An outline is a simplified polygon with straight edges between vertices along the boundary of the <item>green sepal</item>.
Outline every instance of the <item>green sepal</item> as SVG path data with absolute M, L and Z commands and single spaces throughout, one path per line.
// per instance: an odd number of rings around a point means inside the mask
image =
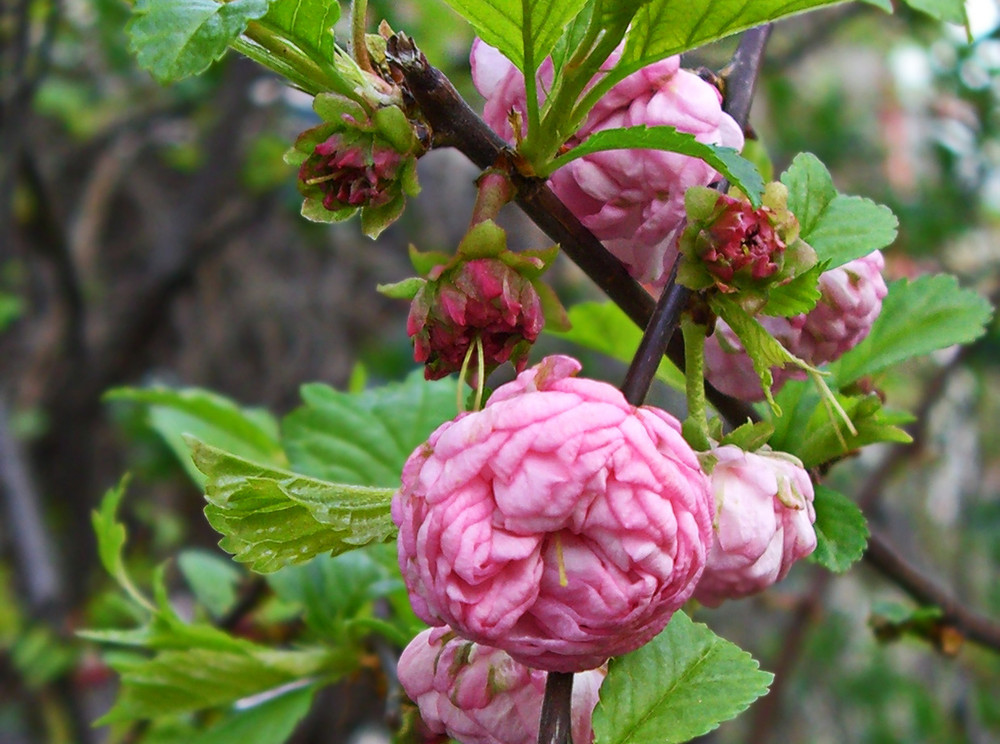
M 766 421 L 753 422 L 749 421 L 722 437 L 718 446 L 734 445 L 748 452 L 756 451 L 768 443 L 775 430 L 774 424 Z
M 411 243 L 408 252 L 411 263 L 419 275 L 424 276 L 429 276 L 438 267 L 446 267 L 452 260 L 453 256 L 440 251 L 433 251 L 421 252 Z
M 498 258 L 507 248 L 506 232 L 492 220 L 486 220 L 471 227 L 460 242 L 456 254 L 467 260 L 486 258 Z
M 387 203 L 376 207 L 361 207 L 361 226 L 363 234 L 370 238 L 375 239 L 388 227 L 401 216 L 405 208 L 405 196 L 400 192 Z
M 418 143 L 411 124 L 402 110 L 395 106 L 386 106 L 376 110 L 373 117 L 373 122 L 377 133 L 399 153 L 412 153 L 417 149 Z
M 360 129 L 364 131 L 372 131 L 369 114 L 361 104 L 345 96 L 335 93 L 320 93 L 314 98 L 313 109 L 326 123 L 334 125 L 334 130 Z M 353 120 L 353 124 L 348 122 L 347 119 Z
M 301 210 L 301 215 L 312 222 L 330 223 L 346 221 L 355 215 L 358 210 L 354 207 L 346 207 L 342 209 L 331 211 L 324 207 L 321 200 L 313 197 L 304 198 Z
M 419 277 L 411 277 L 394 283 L 377 285 L 376 290 L 385 296 L 393 299 L 408 300 L 412 300 L 427 282 L 427 280 Z

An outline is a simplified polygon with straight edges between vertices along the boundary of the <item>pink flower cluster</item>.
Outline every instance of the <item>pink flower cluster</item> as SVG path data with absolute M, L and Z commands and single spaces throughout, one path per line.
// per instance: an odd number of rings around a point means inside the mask
M 403 652 L 398 665 L 398 678 L 406 693 L 418 706 L 422 719 L 433 734 L 445 734 L 465 744 L 522 744 L 535 740 L 538 731 L 547 673 L 520 664 L 503 651 L 458 638 L 449 628 L 440 627 L 423 631 L 415 637 Z M 574 679 L 572 705 L 572 740 L 578 744 L 588 744 L 593 741 L 591 718 L 605 674 L 602 668 L 579 673 Z
M 730 284 L 736 275 L 742 273 L 755 280 L 765 279 L 775 274 L 780 268 L 779 262 L 786 246 L 771 221 L 766 207 L 756 210 L 745 200 L 719 195 L 718 202 L 723 208 L 723 212 L 708 230 L 711 240 L 710 247 L 701 257 L 708 271 L 725 285 Z
M 399 529 L 399 560 L 415 612 L 430 625 L 449 624 L 462 637 L 507 651 L 515 660 L 543 670 L 575 672 L 598 667 L 609 657 L 626 653 L 648 642 L 692 594 L 703 569 L 711 537 L 712 502 L 697 457 L 681 436 L 679 423 L 663 410 L 629 405 L 619 391 L 608 383 L 576 378 L 579 362 L 553 355 L 496 390 L 483 410 L 446 422 L 407 460 L 391 512 Z
M 706 186 L 720 178 L 719 173 L 699 159 L 670 152 L 651 150 L 619 150 L 595 153 L 573 161 L 551 175 L 550 186 L 580 220 L 619 258 L 637 280 L 661 286 L 677 254 L 677 244 L 685 223 L 684 193 L 690 186 Z M 699 141 L 741 149 L 745 141 L 741 129 L 722 109 L 719 90 L 693 73 L 679 68 L 679 57 L 671 57 L 641 69 L 612 87 L 594 108 L 569 144 L 578 144 L 597 131 L 634 126 L 669 126 L 694 135 Z M 478 40 L 473 45 L 471 60 L 474 84 L 486 99 L 483 119 L 507 140 L 512 140 L 511 112 L 525 120 L 526 95 L 523 74 L 497 50 Z M 551 60 L 545 60 L 538 72 L 539 99 L 551 87 L 553 72 Z M 617 51 L 604 65 L 609 70 L 621 56 Z
M 322 204 L 328 210 L 335 211 L 344 207 L 380 206 L 391 200 L 394 195 L 393 187 L 398 180 L 403 158 L 396 150 L 378 143 L 365 149 L 358 141 L 347 141 L 341 133 L 334 133 L 315 147 L 312 155 L 301 164 L 298 179 L 308 187 L 314 187 L 322 196 Z
M 809 313 L 788 318 L 776 317 L 759 317 L 759 322 L 792 354 L 815 366 L 836 360 L 867 337 L 881 310 L 882 302 L 888 290 L 881 272 L 884 267 L 884 258 L 879 250 L 824 273 L 819 279 L 820 301 Z M 707 379 L 722 392 L 746 400 L 762 400 L 763 392 L 750 360 L 732 330 L 721 320 L 706 344 Z M 779 389 L 787 379 L 801 375 L 796 370 L 773 368 L 774 390 Z

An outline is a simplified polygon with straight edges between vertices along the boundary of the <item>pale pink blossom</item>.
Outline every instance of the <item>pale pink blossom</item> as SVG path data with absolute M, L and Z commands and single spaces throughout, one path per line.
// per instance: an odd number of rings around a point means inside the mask
M 465 744 L 524 744 L 536 740 L 545 688 L 546 673 L 517 662 L 503 651 L 459 638 L 447 626 L 425 630 L 417 635 L 404 650 L 399 660 L 398 677 L 406 693 L 418 706 L 422 719 L 432 733 L 445 734 Z M 605 669 L 593 669 L 574 675 L 572 701 L 572 740 L 577 744 L 590 744 L 593 740 L 591 718 L 605 674 Z
M 673 612 L 689 598 L 700 575 L 711 538 L 711 501 L 705 476 L 692 449 L 682 439 L 678 421 L 660 409 L 631 406 L 611 384 L 574 377 L 581 365 L 569 357 L 551 356 L 496 390 L 483 410 L 446 422 L 407 460 L 391 511 L 399 529 L 399 560 L 415 612 L 429 624 L 448 624 L 465 638 L 506 650 L 519 662 L 553 671 L 582 671 L 645 644 L 665 626 Z
M 813 552 L 816 547 L 814 499 L 814 489 L 808 473 L 794 456 L 772 451 L 749 453 L 732 444 L 711 450 L 708 454 L 711 488 L 715 503 L 714 538 L 705 571 L 695 591 L 694 597 L 708 606 L 716 606 L 726 599 L 735 599 L 759 592 L 784 578 L 794 563 Z
M 677 254 L 677 244 L 685 223 L 684 193 L 690 186 L 707 186 L 721 177 L 713 168 L 696 158 L 659 150 L 617 150 L 592 154 L 573 161 L 551 175 L 550 186 L 569 208 L 639 280 L 661 286 Z M 741 130 L 734 120 L 722 111 L 720 91 L 691 72 L 679 69 L 679 58 L 671 57 L 639 70 L 612 87 L 594 108 L 569 144 L 577 144 L 599 130 L 636 126 L 670 126 L 694 135 L 699 141 L 741 149 L 745 141 Z M 523 75 L 496 50 L 477 39 L 472 48 L 473 81 L 487 100 L 484 112 L 485 121 L 510 142 L 514 138 L 508 115 L 514 110 L 524 122 L 526 99 Z M 538 72 L 540 102 L 551 86 L 552 66 L 548 59 Z M 609 70 L 620 56 L 618 51 L 603 66 Z

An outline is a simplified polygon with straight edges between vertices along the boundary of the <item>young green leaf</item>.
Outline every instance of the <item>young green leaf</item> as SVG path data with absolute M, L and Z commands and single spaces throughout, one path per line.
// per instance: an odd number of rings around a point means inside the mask
M 610 301 L 580 303 L 570 308 L 568 314 L 571 324 L 570 331 L 560 332 L 545 328 L 546 333 L 629 364 L 641 340 L 642 332 L 625 314 L 619 307 Z M 685 391 L 685 376 L 665 356 L 657 368 L 656 377 L 668 385 L 680 391 Z
M 827 262 L 826 269 L 831 269 L 891 244 L 895 240 L 898 221 L 888 208 L 865 198 L 838 194 L 826 167 L 812 154 L 800 153 L 780 178 L 789 191 L 788 207 L 800 222 L 800 237 L 815 249 L 819 263 Z
M 774 675 L 760 670 L 757 662 L 745 651 L 717 636 L 704 625 L 693 623 L 683 612 L 676 612 L 664 631 L 648 644 L 629 654 L 611 660 L 593 720 L 596 744 L 672 744 L 686 741 L 715 729 L 721 722 L 735 717 L 766 692 Z
M 138 589 L 132 581 L 124 565 L 123 550 L 127 535 L 125 526 L 117 521 L 117 511 L 128 485 L 128 476 L 124 476 L 116 488 L 108 490 L 102 499 L 99 509 L 92 511 L 92 524 L 95 531 L 98 544 L 98 552 L 101 562 L 105 569 L 137 604 L 150 611 L 154 610 L 153 604 Z
M 666 57 L 687 51 L 746 29 L 793 14 L 836 3 L 841 0 L 703 0 L 651 0 L 640 7 L 634 18 L 619 68 L 615 72 L 616 77 L 625 75 Z
M 784 284 L 769 288 L 766 305 L 761 309 L 760 314 L 767 316 L 791 317 L 795 315 L 807 313 L 815 307 L 822 294 L 819 289 L 819 277 L 829 266 L 825 263 L 817 263 L 816 265 Z
M 219 545 L 255 571 L 270 572 L 290 563 L 300 563 L 322 553 L 340 553 L 368 543 L 386 541 L 396 533 L 390 515 L 390 504 L 394 489 L 338 484 L 311 478 L 250 461 L 190 439 L 193 461 L 207 477 L 205 496 L 209 503 L 205 511 L 210 524 L 224 536 Z
M 280 650 L 254 645 L 243 651 L 222 651 L 198 648 L 162 651 L 151 658 L 118 656 L 111 664 L 121 676 L 121 687 L 115 705 L 96 724 L 101 725 L 123 721 L 142 720 L 190 712 L 227 704 L 308 678 L 319 676 L 332 679 L 352 671 L 357 665 L 357 655 L 354 649 L 337 650 L 317 647 L 305 650 Z
M 927 14 L 939 20 L 965 26 L 968 26 L 968 18 L 965 4 L 965 0 L 904 0 L 910 7 Z
M 816 515 L 816 520 L 814 526 L 817 538 L 817 549 L 809 556 L 809 560 L 819 564 L 833 572 L 840 573 L 845 571 L 864 554 L 869 534 L 866 519 L 856 504 L 840 493 L 824 486 L 816 485 L 814 505 Z
M 525 73 L 525 60 L 530 58 L 533 68 L 537 68 L 552 51 L 558 39 L 586 4 L 586 0 L 561 0 L 557 3 L 550 0 L 444 0 L 448 4 L 471 23 L 479 37 L 489 44 L 497 48 L 521 70 Z
M 223 617 L 236 603 L 238 583 L 244 574 L 227 558 L 201 549 L 189 549 L 181 552 L 177 559 L 177 565 L 199 603 L 204 606 L 213 617 L 218 618 Z
M 241 407 L 232 400 L 213 392 L 197 388 L 174 389 L 166 388 L 125 388 L 113 389 L 105 394 L 104 400 L 125 401 L 146 407 L 150 426 L 163 438 L 193 480 L 200 486 L 204 486 L 204 476 L 193 464 L 184 436 L 193 436 L 206 443 L 252 460 L 281 466 L 288 463 L 278 441 L 278 424 L 266 410 Z
M 391 384 L 357 394 L 342 393 L 322 384 L 306 384 L 301 390 L 304 405 L 287 416 L 282 423 L 283 442 L 294 471 L 332 482 L 396 488 L 406 459 L 440 424 L 457 416 L 454 381 L 426 382 L 417 370 L 403 382 Z
M 241 707 L 207 730 L 186 739 L 186 744 L 275 744 L 288 741 L 298 724 L 309 711 L 317 688 L 314 684 L 284 692 L 248 708 Z
M 876 395 L 836 396 L 838 402 L 855 427 L 856 433 L 850 433 L 839 419 L 830 415 L 811 381 L 793 380 L 787 383 L 775 398 L 784 415 L 771 419 L 776 428 L 770 443 L 776 449 L 794 454 L 809 468 L 837 459 L 862 446 L 878 442 L 908 443 L 912 438 L 899 426 L 913 420 L 909 413 L 884 409 Z
M 698 158 L 715 168 L 733 184 L 746 193 L 754 207 L 760 207 L 764 184 L 762 178 L 754 165 L 743 157 L 733 148 L 699 142 L 693 134 L 677 131 L 673 126 L 660 126 L 648 127 L 644 125 L 618 129 L 608 129 L 596 132 L 579 145 L 551 161 L 546 171 L 550 173 L 576 159 L 597 152 L 622 149 L 653 149 L 674 152 Z
M 135 54 L 140 65 L 149 71 L 161 83 L 167 83 L 202 72 L 223 54 L 229 45 L 241 35 L 250 21 L 262 17 L 268 10 L 268 0 L 233 0 L 221 3 L 214 0 L 137 0 L 133 10 L 133 16 L 126 28 L 130 38 L 129 49 Z
M 988 301 L 974 291 L 961 288 L 953 275 L 929 275 L 910 281 L 904 279 L 892 283 L 882 306 L 882 310 L 867 338 L 830 367 L 833 377 L 842 388 L 864 376 L 877 373 L 906 359 L 958 344 L 969 343 L 982 335 L 993 311 Z
M 340 3 L 327 0 L 270 0 L 267 14 L 262 18 L 262 23 L 275 31 L 302 50 L 317 55 L 321 60 L 333 61 L 334 57 L 335 39 L 333 29 L 340 17 Z

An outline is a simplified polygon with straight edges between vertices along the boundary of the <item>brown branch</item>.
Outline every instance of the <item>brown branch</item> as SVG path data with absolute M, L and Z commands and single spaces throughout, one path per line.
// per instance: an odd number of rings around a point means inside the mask
M 538 744 L 572 744 L 571 733 L 571 706 L 573 679 L 573 673 L 548 672 L 539 729 Z
M 444 74 L 429 64 L 426 58 L 407 36 L 399 34 L 389 38 L 387 56 L 392 66 L 398 71 L 434 132 L 435 146 L 454 146 L 479 167 L 485 169 L 498 164 L 517 163 L 517 157 L 508 146 L 467 104 Z M 560 244 L 563 251 L 641 328 L 646 328 L 653 313 L 655 301 L 628 273 L 624 267 L 603 245 L 539 179 L 526 177 L 514 168 L 511 176 L 518 190 L 517 202 L 524 212 L 551 238 Z M 706 392 L 709 400 L 726 420 L 735 426 L 757 417 L 755 410 L 746 403 L 724 395 L 708 384 Z M 667 348 L 667 356 L 683 370 L 684 364 L 683 344 L 675 337 Z

